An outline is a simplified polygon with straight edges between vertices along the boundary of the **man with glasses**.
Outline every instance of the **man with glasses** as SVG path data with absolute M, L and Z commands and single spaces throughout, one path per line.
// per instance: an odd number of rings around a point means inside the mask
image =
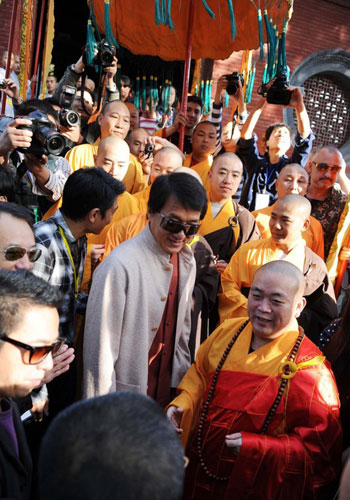
M 59 317 L 57 310 L 61 297 L 59 291 L 35 276 L 27 270 L 0 270 L 0 497 L 27 500 L 30 494 L 32 463 L 18 409 L 12 398 L 23 398 L 35 388 L 43 384 L 46 376 L 53 368 L 53 355 L 58 351 L 64 340 L 58 338 Z
M 320 221 L 324 235 L 324 254 L 326 260 L 337 230 L 339 221 L 348 196 L 335 185 L 339 177 L 345 175 L 345 163 L 341 153 L 335 146 L 323 146 L 314 153 L 310 166 L 310 185 L 307 192 L 307 197 L 311 203 L 312 207 L 311 215 Z
M 184 173 L 174 173 L 168 176 L 160 176 L 153 183 L 148 203 L 148 215 L 149 223 L 140 234 L 118 246 L 98 267 L 94 274 L 88 302 L 84 340 L 84 396 L 90 397 L 116 391 L 129 390 L 149 395 L 164 406 L 171 400 L 171 388 L 175 388 L 190 365 L 190 353 L 188 345 L 191 323 L 191 298 L 195 279 L 196 267 L 192 251 L 187 245 L 198 230 L 207 208 L 206 192 L 198 180 Z

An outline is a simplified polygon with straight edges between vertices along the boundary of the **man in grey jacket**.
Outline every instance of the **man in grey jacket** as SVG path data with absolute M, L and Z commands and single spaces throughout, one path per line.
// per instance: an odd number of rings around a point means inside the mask
M 196 267 L 192 251 L 187 245 L 198 230 L 207 208 L 206 192 L 197 179 L 184 173 L 175 173 L 170 176 L 159 176 L 152 185 L 148 205 L 148 217 L 150 222 L 140 234 L 116 247 L 97 269 L 94 275 L 88 303 L 84 339 L 84 397 L 91 397 L 115 391 L 129 390 L 149 395 L 164 406 L 170 401 L 171 388 L 175 388 L 190 365 L 190 354 L 188 345 L 191 323 L 191 298 L 195 279 Z

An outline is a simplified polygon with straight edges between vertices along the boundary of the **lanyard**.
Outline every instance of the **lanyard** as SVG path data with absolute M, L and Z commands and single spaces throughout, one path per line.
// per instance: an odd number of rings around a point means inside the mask
M 265 190 L 268 185 L 270 179 L 274 173 L 275 171 L 275 169 L 272 169 L 272 170 L 268 176 L 268 168 L 266 165 L 265 170 Z
M 71 263 L 73 269 L 74 281 L 74 296 L 76 300 L 78 296 L 78 290 L 79 286 L 77 272 L 76 274 L 76 269 L 70 248 L 67 240 L 63 230 L 61 226 L 58 226 L 61 235 L 68 253 L 69 259 Z

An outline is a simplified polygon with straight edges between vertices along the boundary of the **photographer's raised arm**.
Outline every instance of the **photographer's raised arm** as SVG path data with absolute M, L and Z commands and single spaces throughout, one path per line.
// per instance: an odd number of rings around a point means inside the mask
M 52 97 L 58 101 L 61 93 L 62 93 L 62 89 L 65 85 L 76 87 L 79 79 L 85 68 L 82 56 L 81 56 L 76 63 L 71 65 L 67 67 L 65 72 L 63 76 L 59 82 Z
M 266 98 L 262 97 L 258 102 L 254 108 L 250 113 L 248 117 L 241 130 L 241 138 L 248 140 L 252 138 L 254 130 L 263 110 L 266 103 Z
M 304 104 L 303 99 L 302 93 L 300 88 L 291 88 L 292 96 L 288 107 L 294 108 L 296 113 L 297 119 L 297 129 L 299 134 L 305 139 L 309 137 L 311 130 L 310 122 L 307 111 Z

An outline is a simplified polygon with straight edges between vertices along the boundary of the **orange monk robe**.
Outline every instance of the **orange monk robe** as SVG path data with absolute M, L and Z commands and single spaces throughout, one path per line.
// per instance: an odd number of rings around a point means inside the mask
M 121 243 L 130 239 L 140 233 L 144 228 L 147 225 L 148 221 L 146 212 L 142 212 L 125 217 L 117 222 L 112 224 L 107 233 L 105 244 L 105 251 L 103 257 L 106 258 L 113 250 L 117 246 Z
M 196 171 L 200 176 L 203 183 L 204 188 L 209 191 L 210 186 L 208 178 L 208 174 L 210 170 L 213 160 L 213 159 L 211 155 L 205 160 L 201 162 L 194 164 L 192 164 L 192 153 L 187 155 L 186 156 L 184 162 L 184 166 L 189 167 Z
M 311 216 L 310 219 L 310 225 L 308 229 L 302 233 L 302 236 L 305 241 L 307 246 L 324 260 L 324 240 L 322 227 L 319 221 L 315 218 Z M 252 214 L 256 219 L 262 238 L 269 238 L 271 235 L 269 225 L 270 220 L 272 211 L 275 205 L 275 204 L 259 210 L 252 211 Z
M 276 243 L 270 238 L 267 239 L 257 240 L 245 243 L 235 252 L 221 277 L 221 281 L 223 293 L 219 295 L 219 308 L 220 322 L 230 317 L 243 317 L 247 316 L 247 299 L 241 292 L 241 288 L 250 288 L 253 281 L 254 274 L 262 265 L 275 260 L 279 260 L 282 256 L 282 252 L 277 247 Z M 303 272 L 305 257 L 305 241 L 301 240 L 288 254 L 284 256 L 284 260 L 295 265 Z
M 332 482 L 336 481 L 339 473 L 341 453 L 341 431 L 337 390 L 329 365 L 318 349 L 307 337 L 303 338 L 295 360 L 296 374 L 290 379 L 265 435 L 260 434 L 267 414 L 275 399 L 281 380 L 281 364 L 287 360 L 299 334 L 297 322 L 293 322 L 291 330 L 285 332 L 279 337 L 250 353 L 252 326 L 249 322 L 234 344 L 220 372 L 202 431 L 202 452 L 206 466 L 216 474 L 230 477 L 228 481 L 215 481 L 206 476 L 199 465 L 196 435 L 201 405 L 206 396 L 219 361 L 233 336 L 248 318 L 227 319 L 199 348 L 195 361 L 178 386 L 178 395 L 170 404 L 184 409 L 180 426 L 185 430 L 180 438 L 186 446 L 189 465 L 186 471 L 184 498 L 216 498 L 224 500 L 239 498 L 272 500 L 279 498 L 326 498 L 325 494 Z M 242 444 L 237 458 L 225 443 L 225 436 L 237 432 L 242 433 Z
M 147 188 L 133 195 L 135 201 L 136 201 L 139 211 L 140 212 L 147 212 L 147 206 L 151 187 L 152 186 L 148 186 Z
M 66 155 L 66 158 L 74 171 L 84 167 L 91 167 L 95 166 L 94 155 L 97 155 L 98 146 L 100 141 L 100 137 L 92 144 L 83 144 L 75 147 L 68 151 Z M 146 185 L 141 164 L 138 161 L 134 155 L 130 154 L 130 160 L 129 167 L 123 181 L 127 192 L 133 194 L 145 189 Z

